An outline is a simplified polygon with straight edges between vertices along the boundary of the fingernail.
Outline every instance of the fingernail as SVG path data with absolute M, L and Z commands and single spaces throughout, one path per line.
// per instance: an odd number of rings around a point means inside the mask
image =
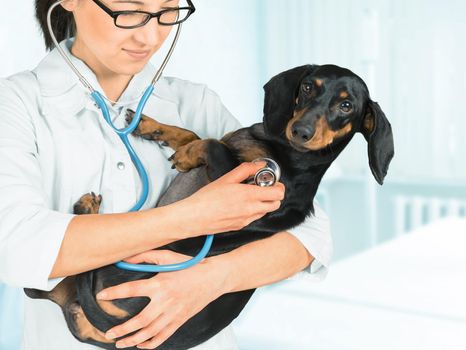
M 115 338 L 115 334 L 112 332 L 108 332 L 105 334 L 105 338 L 108 339 L 113 339 Z
M 123 343 L 119 342 L 118 342 L 115 344 L 116 348 L 123 348 L 127 347 L 127 345 Z
M 105 299 L 107 297 L 107 293 L 103 292 L 99 292 L 96 296 L 97 299 Z

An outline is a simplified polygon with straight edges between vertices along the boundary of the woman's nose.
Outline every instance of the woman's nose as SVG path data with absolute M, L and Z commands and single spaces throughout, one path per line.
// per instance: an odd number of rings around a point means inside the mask
M 150 46 L 156 46 L 160 44 L 160 40 L 162 40 L 162 34 L 161 36 L 162 28 L 158 23 L 157 18 L 153 18 L 147 23 L 141 27 L 137 28 L 134 34 L 134 38 L 145 45 Z

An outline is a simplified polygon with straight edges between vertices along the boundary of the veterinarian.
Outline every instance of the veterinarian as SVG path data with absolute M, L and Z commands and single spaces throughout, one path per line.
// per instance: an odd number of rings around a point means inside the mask
M 86 90 L 54 48 L 42 60 L 34 70 L 22 72 L 0 81 L 0 281 L 14 286 L 52 290 L 64 277 L 87 271 L 131 257 L 126 261 L 164 264 L 184 261 L 188 257 L 168 251 L 150 251 L 170 242 L 184 238 L 239 229 L 278 207 L 286 189 L 279 183 L 269 188 L 240 184 L 261 166 L 251 163 L 244 163 L 186 199 L 165 207 L 154 208 L 159 197 L 177 174 L 167 159 L 174 150 L 141 138 L 132 138 L 132 144 L 147 170 L 150 181 L 149 198 L 140 211 L 127 213 L 137 200 L 141 186 L 139 177 L 121 140 L 105 121 Z M 210 258 L 187 270 L 158 274 L 152 279 L 129 283 L 109 289 L 103 300 L 143 295 L 152 299 L 141 314 L 105 333 L 109 339 L 140 331 L 119 341 L 117 347 L 136 346 L 147 349 L 156 347 L 176 331 L 184 322 L 222 294 L 264 286 L 297 274 L 306 278 L 324 278 L 330 257 L 331 243 L 328 220 L 317 204 L 315 216 L 294 229 L 246 245 L 223 255 Z M 156 69 L 148 62 L 163 44 L 173 27 L 159 24 L 157 18 L 130 29 L 119 28 L 98 2 L 113 10 L 142 10 L 155 13 L 165 8 L 179 6 L 177 1 L 150 0 L 130 1 L 104 0 L 68 0 L 55 10 L 52 19 L 61 46 L 81 72 L 97 90 L 115 103 L 109 106 L 112 119 L 117 127 L 125 127 L 125 113 L 128 108 L 135 109 L 143 91 L 153 78 Z M 221 138 L 224 134 L 242 127 L 220 101 L 219 97 L 205 86 L 176 78 L 161 77 L 143 112 L 160 122 L 192 130 L 201 137 Z M 73 338 L 58 307 L 50 301 L 25 298 L 25 318 L 22 350 L 97 349 Z M 99 215 L 73 215 L 73 204 L 84 194 L 92 191 L 103 196 Z M 194 349 L 238 349 L 230 326 Z M 55 0 L 35 0 L 36 12 L 48 49 L 52 49 L 52 43 L 46 29 L 46 13 Z

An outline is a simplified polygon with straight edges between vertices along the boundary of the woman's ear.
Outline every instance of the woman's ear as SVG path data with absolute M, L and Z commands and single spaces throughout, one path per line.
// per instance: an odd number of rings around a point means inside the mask
M 362 126 L 362 132 L 368 143 L 368 155 L 370 168 L 374 177 L 379 184 L 382 185 L 388 170 L 389 165 L 394 155 L 394 147 L 393 136 L 391 126 L 388 120 L 378 104 L 378 103 L 369 100 Z
M 292 115 L 294 107 L 296 103 L 297 90 L 302 79 L 313 71 L 318 66 L 310 65 L 304 65 L 288 70 L 277 75 L 270 79 L 268 83 L 264 85 L 265 96 L 263 113 L 264 111 L 263 121 L 266 132 L 271 135 L 279 136 L 284 133 L 285 127 Z
M 78 1 L 79 0 L 65 0 L 60 4 L 65 10 L 70 12 L 74 11 L 77 5 Z

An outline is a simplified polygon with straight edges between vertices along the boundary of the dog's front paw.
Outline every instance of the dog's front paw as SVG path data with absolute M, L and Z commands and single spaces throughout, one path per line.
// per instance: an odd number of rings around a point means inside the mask
M 100 195 L 96 196 L 94 192 L 89 193 L 85 194 L 74 204 L 73 211 L 74 209 L 74 214 L 98 214 L 102 200 L 102 196 Z
M 132 133 L 133 135 L 141 137 L 148 140 L 159 141 L 163 141 L 166 145 L 166 142 L 161 139 L 163 132 L 160 123 L 149 117 L 142 115 L 137 127 L 136 127 Z M 128 109 L 126 112 L 126 116 L 125 119 L 128 125 L 131 123 L 134 117 L 135 113 L 133 110 Z
M 200 166 L 205 164 L 204 151 L 204 140 L 195 140 L 185 145 L 178 148 L 178 149 L 168 160 L 173 162 L 172 169 L 176 168 L 180 172 L 187 172 L 192 169 Z

